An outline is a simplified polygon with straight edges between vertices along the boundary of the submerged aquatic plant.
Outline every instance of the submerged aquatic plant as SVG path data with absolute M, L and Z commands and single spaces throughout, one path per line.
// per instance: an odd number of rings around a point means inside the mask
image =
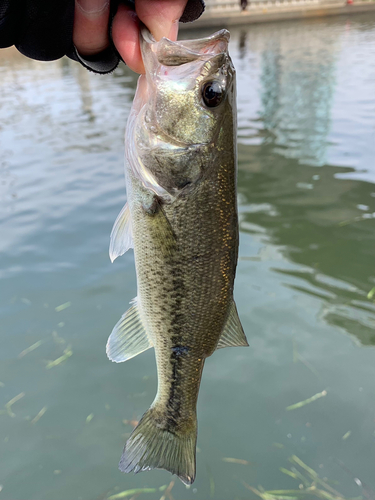
M 307 465 L 295 455 L 288 458 L 291 463 L 290 470 L 282 467 L 279 470 L 299 482 L 298 489 L 280 490 L 265 490 L 261 487 L 255 488 L 243 481 L 241 482 L 246 488 L 254 493 L 263 500 L 294 500 L 298 499 L 311 500 L 317 498 L 325 500 L 362 500 L 362 496 L 352 498 L 348 498 L 328 484 L 327 480 L 321 479 L 316 471 Z

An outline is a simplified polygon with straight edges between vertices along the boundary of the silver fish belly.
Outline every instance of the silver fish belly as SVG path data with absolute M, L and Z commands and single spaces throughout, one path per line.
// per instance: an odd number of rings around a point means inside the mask
M 165 39 L 155 42 L 147 30 L 142 30 L 141 47 L 147 75 L 140 77 L 126 132 L 126 180 L 128 201 L 116 220 L 111 234 L 110 255 L 112 261 L 130 248 L 134 248 L 138 287 L 137 297 L 112 331 L 107 344 L 107 356 L 114 362 L 123 362 L 151 347 L 155 349 L 158 377 L 158 390 L 154 401 L 126 442 L 119 467 L 123 472 L 140 471 L 156 468 L 165 469 L 176 475 L 186 484 L 192 484 L 195 478 L 195 463 L 197 428 L 196 408 L 200 382 L 205 359 L 220 347 L 248 345 L 232 298 L 238 250 L 238 226 L 236 196 L 236 133 L 235 72 L 228 53 L 229 32 L 224 29 L 205 39 L 175 42 Z

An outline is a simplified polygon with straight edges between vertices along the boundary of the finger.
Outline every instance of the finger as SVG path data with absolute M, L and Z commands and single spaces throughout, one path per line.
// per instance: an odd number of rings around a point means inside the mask
M 81 55 L 90 55 L 98 53 L 106 49 L 109 45 L 108 27 L 110 7 L 109 0 L 75 0 L 75 9 L 73 35 L 73 42 L 78 51 Z
M 187 0 L 136 0 L 136 11 L 139 18 L 148 28 L 156 40 L 160 40 L 162 37 L 166 37 L 172 40 L 176 40 L 178 32 L 178 22 L 183 13 L 187 3 Z
M 117 12 L 113 20 L 112 27 L 112 38 L 117 50 L 128 67 L 137 73 L 145 73 L 139 42 L 139 20 L 135 12 L 124 5 L 119 5 Z
M 181 16 L 186 6 L 187 0 L 136 0 L 136 14 L 126 6 L 120 5 L 113 21 L 112 28 L 112 39 L 119 53 L 129 68 L 138 73 L 144 73 L 144 67 L 141 54 L 139 42 L 139 21 L 141 20 L 148 28 L 157 40 L 165 36 L 173 40 L 177 40 L 178 28 L 178 21 Z

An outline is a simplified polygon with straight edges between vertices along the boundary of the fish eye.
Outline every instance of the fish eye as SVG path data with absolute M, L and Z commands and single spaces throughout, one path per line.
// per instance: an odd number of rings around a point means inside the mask
M 203 101 L 207 107 L 217 107 L 222 101 L 224 97 L 225 93 L 221 85 L 218 81 L 212 81 L 207 83 L 203 86 L 202 93 Z

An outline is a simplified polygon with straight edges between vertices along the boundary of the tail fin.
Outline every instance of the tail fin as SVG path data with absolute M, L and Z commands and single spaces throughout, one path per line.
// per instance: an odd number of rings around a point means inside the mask
M 195 462 L 197 430 L 196 419 L 186 432 L 179 431 L 174 433 L 162 428 L 154 416 L 154 408 L 150 408 L 143 416 L 127 441 L 119 464 L 119 469 L 123 472 L 127 473 L 132 471 L 137 472 L 154 469 L 164 469 L 178 476 L 182 482 L 188 485 L 192 484 L 195 479 Z

